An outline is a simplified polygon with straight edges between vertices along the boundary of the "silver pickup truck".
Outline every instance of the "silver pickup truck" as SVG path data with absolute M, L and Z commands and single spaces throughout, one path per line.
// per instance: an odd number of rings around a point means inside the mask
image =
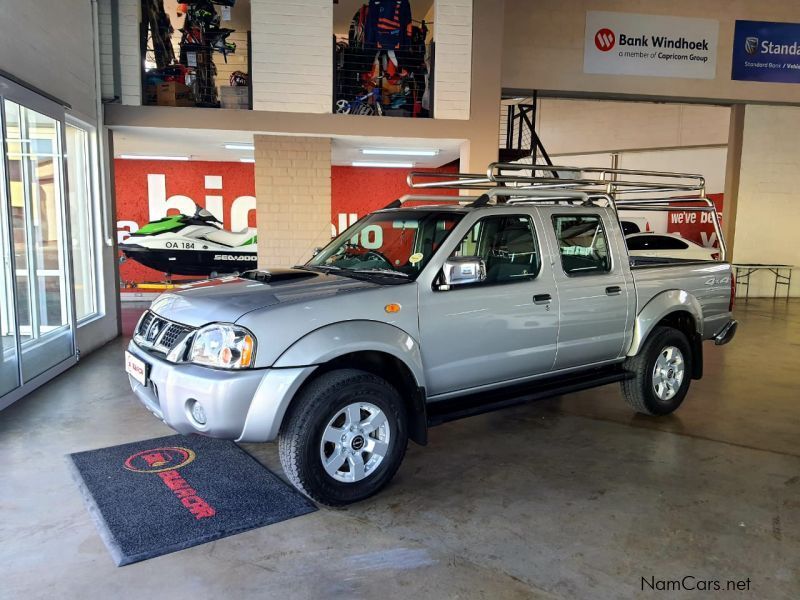
M 526 189 L 514 190 L 497 183 L 490 171 L 484 195 L 465 204 L 407 206 L 399 201 L 358 221 L 303 265 L 291 269 L 257 270 L 198 283 L 160 296 L 140 319 L 126 353 L 126 369 L 135 394 L 152 413 L 176 430 L 245 442 L 277 442 L 285 473 L 298 489 L 321 504 L 342 505 L 373 495 L 390 481 L 404 457 L 408 439 L 426 444 L 428 426 L 529 400 L 617 382 L 633 410 L 652 415 L 668 415 L 683 403 L 692 380 L 702 377 L 704 339 L 723 345 L 733 337 L 737 326 L 731 315 L 734 284 L 730 265 L 725 262 L 629 257 L 619 219 L 620 187 L 594 194 L 596 186 L 574 183 L 570 189 L 555 188 L 551 178 L 529 178 Z M 625 210 L 670 210 L 649 200 L 628 201 Z

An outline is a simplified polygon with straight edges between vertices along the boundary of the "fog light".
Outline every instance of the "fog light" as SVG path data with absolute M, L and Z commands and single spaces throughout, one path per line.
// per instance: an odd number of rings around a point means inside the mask
M 207 420 L 205 412 L 201 404 L 195 400 L 191 400 L 190 403 L 190 411 L 193 419 L 200 425 L 205 425 Z

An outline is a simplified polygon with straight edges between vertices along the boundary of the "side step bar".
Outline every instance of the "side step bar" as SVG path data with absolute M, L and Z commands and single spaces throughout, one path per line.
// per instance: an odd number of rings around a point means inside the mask
M 485 413 L 521 404 L 601 386 L 631 378 L 632 374 L 616 364 L 614 367 L 581 372 L 568 375 L 543 379 L 529 383 L 456 398 L 437 402 L 432 402 L 427 405 L 427 419 L 429 427 L 455 420 Z

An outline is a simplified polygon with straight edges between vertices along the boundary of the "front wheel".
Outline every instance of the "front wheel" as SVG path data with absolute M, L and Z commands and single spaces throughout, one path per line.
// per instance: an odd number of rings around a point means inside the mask
M 649 336 L 637 355 L 628 359 L 623 366 L 632 374 L 631 378 L 621 382 L 621 389 L 628 404 L 638 412 L 651 415 L 664 415 L 672 413 L 681 405 L 688 391 L 691 379 L 692 368 L 692 358 L 690 346 L 686 337 L 681 331 L 668 327 L 658 327 Z
M 309 384 L 294 402 L 281 429 L 278 441 L 280 460 L 286 474 L 295 487 L 315 501 L 332 506 L 339 506 L 362 500 L 376 493 L 391 480 L 403 459 L 407 444 L 407 430 L 404 406 L 398 393 L 388 382 L 372 374 L 352 369 L 343 369 L 324 374 Z

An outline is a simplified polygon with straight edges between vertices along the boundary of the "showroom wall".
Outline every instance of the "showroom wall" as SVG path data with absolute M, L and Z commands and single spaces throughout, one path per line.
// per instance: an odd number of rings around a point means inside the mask
M 576 92 L 586 95 L 601 93 L 614 94 L 652 95 L 668 98 L 723 99 L 794 103 L 798 101 L 797 85 L 782 83 L 763 83 L 731 80 L 731 66 L 735 19 L 796 22 L 800 19 L 796 0 L 739 0 L 735 3 L 728 0 L 673 0 L 669 3 L 658 0 L 539 0 L 505 0 L 505 28 L 503 37 L 502 84 L 505 89 Z M 587 11 L 612 11 L 713 19 L 719 21 L 716 79 L 697 79 L 647 76 L 603 75 L 584 73 L 584 42 Z
M 251 35 L 253 60 L 251 78 L 253 89 L 253 109 L 258 110 L 315 113 L 331 113 L 332 77 L 332 3 L 326 0 L 288 0 L 277 2 L 266 0 L 251 0 L 252 31 Z
M 541 98 L 537 102 L 536 121 L 536 130 L 549 154 L 581 153 L 601 151 L 615 151 L 633 149 L 651 149 L 722 145 L 727 144 L 730 118 L 730 107 L 723 106 L 644 102 L 607 101 L 571 99 Z
M 2 1 L 0 25 L 0 69 L 9 73 L 71 104 L 74 112 L 91 121 L 96 123 L 95 63 L 92 42 L 92 11 L 90 2 L 81 0 L 67 0 L 55 3 Z M 58 23 L 63 35 L 53 36 L 53 23 Z
M 100 317 L 80 325 L 76 335 L 77 346 L 84 354 L 98 347 L 117 335 L 117 292 L 114 250 L 111 246 L 111 197 L 106 192 L 108 181 L 103 144 L 104 132 L 98 114 L 98 93 L 96 82 L 96 70 L 99 66 L 93 43 L 93 3 L 87 0 L 65 0 L 57 3 L 3 1 L 0 23 L 0 69 L 69 104 L 66 115 L 76 118 L 91 127 L 99 127 L 98 134 L 93 141 L 100 144 L 94 163 L 89 165 L 97 179 L 94 225 L 97 236 L 97 254 Z M 58 35 L 53 34 L 53 24 L 58 24 Z
M 800 265 L 800 245 L 796 242 L 800 225 L 800 196 L 798 192 L 798 173 L 800 169 L 800 107 L 784 107 L 748 105 L 745 110 L 739 188 L 736 215 L 734 261 L 748 263 L 775 263 Z M 751 295 L 772 295 L 774 278 L 765 273 L 760 273 L 752 278 Z M 792 296 L 800 296 L 800 285 L 793 283 Z

